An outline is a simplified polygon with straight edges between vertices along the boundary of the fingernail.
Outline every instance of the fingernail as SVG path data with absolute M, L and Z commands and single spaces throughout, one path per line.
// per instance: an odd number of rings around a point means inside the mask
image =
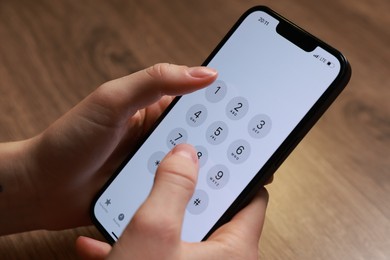
M 198 67 L 192 67 L 188 69 L 189 74 L 193 77 L 200 78 L 202 78 L 214 76 L 217 74 L 217 71 L 214 69 L 208 67 L 200 66 Z
M 180 144 L 176 146 L 175 147 L 172 151 L 172 154 L 175 154 L 189 159 L 196 163 L 198 162 L 198 158 L 196 154 L 196 152 L 192 146 L 185 144 Z

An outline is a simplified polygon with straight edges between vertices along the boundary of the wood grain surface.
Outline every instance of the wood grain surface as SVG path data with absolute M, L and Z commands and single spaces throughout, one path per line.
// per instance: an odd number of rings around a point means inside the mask
M 351 62 L 353 71 L 352 79 L 346 89 L 277 172 L 273 184 L 269 185 L 270 199 L 266 222 L 259 248 L 261 259 L 390 259 L 390 26 L 390 2 L 386 0 L 327 0 L 232 1 L 212 0 L 185 1 L 121 0 L 104 1 L 48 0 L 0 0 L 0 141 L 11 141 L 30 137 L 40 132 L 105 81 L 128 74 L 158 62 L 166 62 L 191 65 L 200 65 L 235 21 L 249 7 L 260 4 L 267 5 L 343 52 Z M 62 231 L 37 231 L 0 237 L 0 259 L 75 259 L 74 240 L 79 234 L 103 239 L 94 227 L 83 227 L 78 229 Z

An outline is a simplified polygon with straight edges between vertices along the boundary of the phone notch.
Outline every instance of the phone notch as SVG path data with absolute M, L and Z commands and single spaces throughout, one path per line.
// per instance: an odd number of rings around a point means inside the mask
M 318 43 L 314 38 L 313 40 L 313 36 L 304 31 L 297 26 L 296 25 L 292 26 L 284 20 L 280 20 L 280 21 L 276 28 L 276 32 L 283 37 L 295 45 L 307 52 L 311 52 L 317 47 Z

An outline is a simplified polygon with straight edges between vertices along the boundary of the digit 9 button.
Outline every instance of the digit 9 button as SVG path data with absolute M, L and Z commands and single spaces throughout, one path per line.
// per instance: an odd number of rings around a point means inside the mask
M 208 172 L 207 176 L 207 180 L 206 180 L 209 187 L 213 189 L 221 189 L 226 185 L 229 180 L 229 176 L 230 176 L 228 168 L 225 165 L 220 164 L 213 166 Z

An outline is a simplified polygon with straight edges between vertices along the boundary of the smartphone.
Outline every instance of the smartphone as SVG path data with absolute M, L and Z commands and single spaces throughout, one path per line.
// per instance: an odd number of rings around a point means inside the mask
M 122 233 L 134 214 L 147 197 L 151 189 L 158 164 L 173 147 L 181 143 L 190 143 L 196 148 L 200 166 L 197 187 L 187 206 L 182 231 L 182 239 L 189 242 L 196 242 L 204 240 L 217 228 L 230 219 L 255 193 L 270 177 L 343 89 L 349 80 L 351 73 L 349 63 L 341 53 L 265 6 L 257 6 L 246 11 L 202 65 L 217 69 L 219 73 L 216 81 L 204 89 L 176 98 L 141 145 L 137 151 L 129 156 L 99 193 L 92 206 L 92 218 L 94 223 L 110 242 L 115 242 Z

